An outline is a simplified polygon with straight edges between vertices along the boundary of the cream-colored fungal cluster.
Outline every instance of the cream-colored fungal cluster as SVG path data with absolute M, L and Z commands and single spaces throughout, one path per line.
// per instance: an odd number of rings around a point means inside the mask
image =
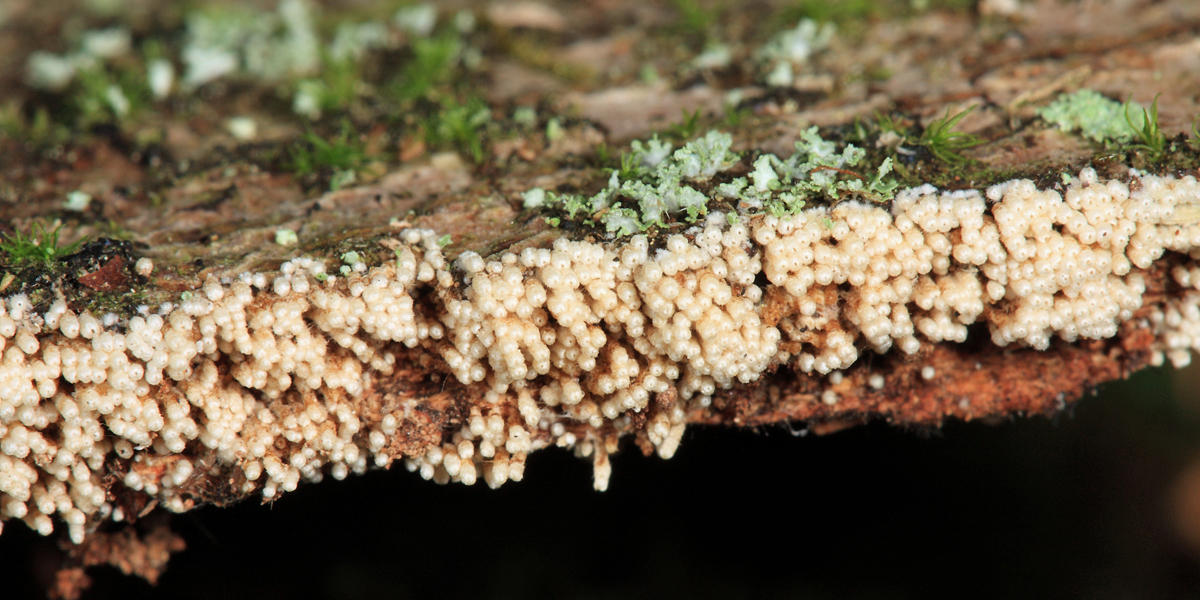
M 245 274 L 228 282 L 211 279 L 178 301 L 128 318 L 73 312 L 63 300 L 38 313 L 22 295 L 0 302 L 0 521 L 16 517 L 46 535 L 60 519 L 77 542 L 101 519 L 128 519 L 119 498 L 138 493 L 175 512 L 193 506 L 197 484 L 216 477 L 239 494 L 261 493 L 266 500 L 329 474 L 337 479 L 400 459 L 427 479 L 496 485 L 522 478 L 528 453 L 555 444 L 594 458 L 596 488 L 606 488 L 618 437 L 639 428 L 665 458 L 678 447 L 689 408 L 705 406 L 717 390 L 756 381 L 768 368 L 786 364 L 800 376 L 827 375 L 836 384 L 864 351 L 915 353 L 924 343 L 963 342 L 970 323 L 985 322 L 995 343 L 1045 348 L 1051 339 L 1108 338 L 1143 305 L 1144 271 L 1167 250 L 1187 257 L 1171 273 L 1180 290 L 1146 319 L 1162 358 L 1181 365 L 1200 344 L 1200 226 L 1184 218 L 1200 201 L 1200 184 L 1192 177 L 1135 176 L 1133 182 L 1103 181 L 1087 170 L 1063 194 L 1015 180 L 981 192 L 940 192 L 928 186 L 901 192 L 889 208 L 852 203 L 731 225 L 719 214 L 654 248 L 644 235 L 609 244 L 567 241 L 486 259 L 468 251 L 449 264 L 433 231 L 404 229 L 392 243 L 396 259 L 370 269 L 359 261 L 332 277 L 315 258 L 295 258 L 273 273 Z M 441 370 L 464 386 L 451 426 L 426 444 L 404 445 L 424 398 L 388 395 L 386 383 L 400 369 Z M 877 372 L 867 379 L 874 390 L 887 384 Z M 834 405 L 840 398 L 830 389 L 820 399 Z
M 782 324 L 789 340 L 804 343 L 787 357 L 802 371 L 826 372 L 847 367 L 857 359 L 861 345 L 883 353 L 894 345 L 911 355 L 923 340 L 964 342 L 968 325 L 984 319 L 997 346 L 1018 343 L 1045 350 L 1054 335 L 1066 340 L 1110 338 L 1141 304 L 1145 285 L 1141 273 L 1167 250 L 1186 254 L 1200 247 L 1200 227 L 1177 223 L 1176 209 L 1200 202 L 1200 189 L 1193 178 L 1139 177 L 1132 187 L 1119 181 L 1098 182 L 1094 171 L 1084 170 L 1079 182 L 1062 193 L 1038 189 L 1028 180 L 1009 181 L 986 191 L 940 192 L 929 186 L 906 190 L 897 195 L 890 214 L 874 206 L 843 204 L 829 212 L 829 222 L 812 218 L 814 211 L 788 219 L 765 219 L 755 232 L 755 240 L 764 247 L 764 271 L 770 283 L 785 289 L 799 316 Z M 1173 352 L 1173 362 L 1187 361 L 1187 352 Z M 849 289 L 834 293 L 830 287 L 849 283 Z

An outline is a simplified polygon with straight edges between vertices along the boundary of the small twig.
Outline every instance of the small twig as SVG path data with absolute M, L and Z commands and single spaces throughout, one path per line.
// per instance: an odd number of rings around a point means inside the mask
M 850 170 L 823 165 L 814 166 L 812 170 L 828 170 L 852 176 L 865 181 L 865 177 L 858 173 Z

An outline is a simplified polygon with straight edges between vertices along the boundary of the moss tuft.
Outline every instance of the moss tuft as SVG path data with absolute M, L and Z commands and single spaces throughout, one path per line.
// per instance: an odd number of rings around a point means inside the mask
M 49 231 L 43 223 L 34 221 L 26 235 L 19 231 L 4 235 L 4 241 L 0 243 L 0 265 L 9 268 L 19 268 L 32 267 L 44 269 L 52 269 L 56 262 L 73 253 L 81 246 L 83 240 L 64 246 L 59 246 L 59 236 L 62 225 L 59 224 Z
M 966 116 L 975 109 L 974 105 L 951 116 L 948 108 L 942 118 L 936 119 L 927 126 L 915 143 L 920 146 L 924 147 L 937 158 L 948 163 L 963 163 L 971 160 L 962 155 L 961 151 L 983 144 L 984 140 L 973 134 L 957 131 L 953 128 Z

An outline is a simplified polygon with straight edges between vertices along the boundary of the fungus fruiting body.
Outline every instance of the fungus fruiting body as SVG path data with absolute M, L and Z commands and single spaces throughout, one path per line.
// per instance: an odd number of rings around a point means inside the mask
M 754 383 L 770 370 L 787 369 L 796 377 L 825 377 L 829 387 L 818 400 L 837 405 L 845 371 L 869 352 L 915 354 L 925 345 L 964 342 L 971 324 L 984 325 L 992 343 L 1045 349 L 1051 342 L 1109 338 L 1146 303 L 1146 270 L 1170 252 L 1177 292 L 1156 304 L 1147 322 L 1157 359 L 1185 365 L 1200 339 L 1200 225 L 1183 218 L 1200 200 L 1196 178 L 1134 174 L 1130 181 L 1106 180 L 1087 169 L 1061 191 L 1040 189 L 1028 180 L 1013 180 L 982 191 L 939 191 L 929 185 L 900 191 L 890 206 L 850 202 L 778 216 L 761 215 L 731 219 L 715 210 L 685 231 L 656 242 L 641 234 L 612 243 L 559 239 L 550 245 L 485 257 L 469 251 L 447 261 L 447 236 L 431 230 L 403 229 L 389 242 L 396 259 L 370 268 L 358 252 L 346 252 L 328 275 L 324 261 L 302 257 L 282 264 L 276 272 L 208 280 L 181 300 L 122 319 L 75 311 L 61 301 L 40 312 L 21 294 L 0 303 L 0 519 L 19 519 L 44 535 L 62 523 L 77 542 L 102 520 L 130 518 L 131 495 L 180 512 L 202 498 L 188 484 L 218 474 L 230 497 L 258 493 L 266 500 L 328 475 L 338 479 L 399 460 L 426 479 L 495 485 L 522 479 L 528 453 L 554 444 L 593 458 L 596 488 L 606 488 L 619 437 L 637 430 L 663 458 L 676 452 L 690 411 L 706 405 L 717 391 Z M 876 372 L 868 387 L 880 391 L 889 381 Z M 420 393 L 404 393 L 431 378 L 436 382 Z M 923 379 L 942 377 L 926 366 Z

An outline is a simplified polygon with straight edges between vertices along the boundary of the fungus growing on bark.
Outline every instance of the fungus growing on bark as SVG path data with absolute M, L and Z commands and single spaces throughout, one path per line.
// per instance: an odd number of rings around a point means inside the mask
M 916 354 L 931 345 L 963 343 L 975 323 L 987 328 L 993 345 L 1046 349 L 1055 338 L 1070 342 L 1111 338 L 1138 313 L 1155 362 L 1187 363 L 1200 338 L 1200 224 L 1178 218 L 1200 201 L 1200 183 L 1189 177 L 1137 175 L 1130 181 L 1102 180 L 1088 168 L 1061 193 L 1017 179 L 979 191 L 940 191 L 928 186 L 901 190 L 890 207 L 848 202 L 780 217 L 759 215 L 731 225 L 719 212 L 656 247 L 642 234 L 619 244 L 559 239 L 550 245 L 485 257 L 469 251 L 448 262 L 441 233 L 407 228 L 388 242 L 396 259 L 371 267 L 356 250 L 341 254 L 341 277 L 327 277 L 323 260 L 294 258 L 275 271 L 207 282 L 175 302 L 130 317 L 109 319 L 56 302 L 43 313 L 22 294 L 6 297 L 0 312 L 0 514 L 47 534 L 62 523 L 77 544 L 100 522 L 130 517 L 130 498 L 153 500 L 176 513 L 195 506 L 194 483 L 223 473 L 235 495 L 258 494 L 267 500 L 328 475 L 338 479 L 398 460 L 427 479 L 496 486 L 522 478 L 528 453 L 554 445 L 593 458 L 596 489 L 606 489 L 611 471 L 607 457 L 623 435 L 635 435 L 665 459 L 675 453 L 690 415 L 706 410 L 720 391 L 758 385 L 776 369 L 839 386 L 866 352 Z M 387 393 L 390 378 L 413 365 L 453 378 L 456 398 Z M 1165 259 L 1177 292 L 1147 304 L 1147 273 Z M 431 402 L 459 415 L 430 430 L 417 407 Z M 824 405 L 839 405 L 841 395 L 831 387 L 819 393 Z M 921 380 L 933 380 L 938 371 L 931 364 L 920 369 Z M 866 381 L 876 391 L 887 385 L 877 372 Z
M 93 35 L 94 19 L 13 17 L 39 33 L 19 39 L 6 79 L 39 85 L 0 108 L 3 179 L 5 244 L 0 249 L 0 523 L 58 535 L 74 556 L 59 583 L 79 588 L 84 566 L 142 555 L 125 570 L 153 578 L 180 540 L 169 535 L 139 540 L 150 515 L 242 500 L 275 501 L 305 482 L 401 465 L 434 482 L 495 485 L 548 476 L 525 468 L 532 452 L 559 446 L 589 459 L 596 488 L 628 486 L 611 457 L 625 439 L 647 455 L 673 456 L 693 423 L 747 428 L 796 422 L 793 433 L 825 433 L 873 420 L 924 429 L 944 422 L 1057 413 L 1093 386 L 1155 363 L 1186 364 L 1200 336 L 1200 204 L 1193 139 L 1178 135 L 1195 120 L 1191 11 L 1089 6 L 1087 19 L 1055 19 L 1053 1 L 981 22 L 994 6 L 959 13 L 900 2 L 862 22 L 814 14 L 806 21 L 794 10 L 764 18 L 712 6 L 702 28 L 680 36 L 647 5 L 603 12 L 569 2 L 440 14 L 434 5 L 362 12 L 290 0 L 258 11 L 205 6 L 129 23 L 125 41 Z M 22 237 L 50 218 L 78 248 L 58 245 L 50 228 Z M 1122 23 L 1091 34 L 1078 23 Z

